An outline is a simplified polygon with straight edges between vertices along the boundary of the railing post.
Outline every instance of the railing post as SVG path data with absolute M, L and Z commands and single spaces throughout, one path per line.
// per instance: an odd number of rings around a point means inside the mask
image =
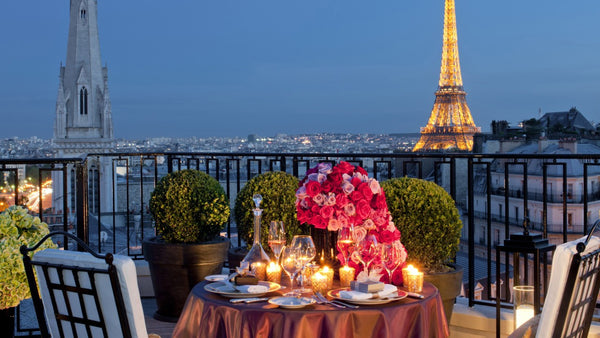
M 77 217 L 77 237 L 84 241 L 87 244 L 89 244 L 89 225 L 88 184 L 87 165 L 87 161 L 85 161 L 76 165 L 76 203 L 77 207 L 76 211 Z

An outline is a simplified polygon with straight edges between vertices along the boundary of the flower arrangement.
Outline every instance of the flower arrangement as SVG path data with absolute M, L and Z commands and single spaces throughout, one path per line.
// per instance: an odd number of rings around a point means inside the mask
M 333 167 L 328 163 L 321 163 L 307 172 L 307 176 L 301 181 L 296 193 L 296 202 L 297 218 L 300 223 L 308 223 L 319 229 L 334 231 L 347 227 L 353 227 L 355 242 L 360 242 L 368 235 L 374 235 L 378 243 L 392 243 L 401 250 L 400 265 L 406 260 L 406 251 L 400 240 L 401 234 L 392 220 L 387 204 L 384 192 L 376 179 L 369 178 L 366 170 L 359 166 L 354 166 L 347 162 L 341 162 Z M 350 253 L 349 265 L 355 267 L 358 273 L 361 264 L 356 255 L 367 255 L 367 253 L 355 250 Z M 397 269 L 393 277 L 395 283 L 401 282 L 401 269 Z M 378 253 L 372 260 L 371 267 L 381 265 Z
M 27 209 L 21 206 L 12 206 L 0 214 L 0 310 L 16 306 L 24 299 L 31 297 L 26 275 L 24 269 L 22 256 L 20 252 L 20 246 L 25 245 L 31 247 L 41 240 L 49 231 L 47 224 L 42 222 L 39 217 L 35 217 L 29 214 Z M 50 241 L 45 241 L 35 252 L 48 248 L 57 247 Z

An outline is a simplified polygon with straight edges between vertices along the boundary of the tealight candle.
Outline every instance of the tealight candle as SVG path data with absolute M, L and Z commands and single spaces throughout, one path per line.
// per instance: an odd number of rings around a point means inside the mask
M 423 280 L 423 272 L 419 272 L 416 268 L 412 270 L 407 271 L 407 283 L 405 283 L 407 286 L 409 292 L 413 292 L 417 293 L 422 292 Z
M 340 286 L 343 287 L 349 287 L 352 280 L 353 282 L 355 274 L 355 269 L 346 265 L 346 266 L 343 267 L 339 269 L 340 281 Z
M 328 267 L 329 266 L 324 266 L 319 272 L 327 277 L 327 285 L 328 289 L 332 289 L 333 288 L 333 284 L 334 270 Z
M 279 284 L 281 280 L 281 267 L 277 264 L 273 262 L 270 262 L 266 269 L 267 279 L 270 282 L 278 283 Z
M 328 288 L 328 280 L 327 282 L 328 277 L 320 272 L 317 272 L 311 276 L 311 280 L 313 291 L 315 294 L 320 293 L 324 295 L 327 292 Z
M 408 278 L 407 276 L 409 271 L 412 271 L 417 270 L 413 265 L 409 264 L 407 267 L 402 269 L 403 284 L 406 286 L 407 284 Z
M 259 280 L 265 280 L 266 278 L 266 264 L 262 262 L 254 262 L 256 263 L 252 263 L 251 267 L 252 271 L 255 275 L 255 277 Z

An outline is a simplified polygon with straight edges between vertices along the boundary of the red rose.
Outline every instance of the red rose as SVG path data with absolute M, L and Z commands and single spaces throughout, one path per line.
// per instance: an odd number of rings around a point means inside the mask
M 355 188 L 359 186 L 362 182 L 362 180 L 357 177 L 353 177 L 351 180 L 351 183 Z
M 315 196 L 321 192 L 321 185 L 316 181 L 309 181 L 306 185 L 306 192 L 311 198 Z
M 369 204 L 366 200 L 362 199 L 356 203 L 356 210 L 357 216 L 363 219 L 369 216 L 370 212 L 371 212 L 371 208 Z
M 330 174 L 329 174 L 327 180 L 331 182 L 333 186 L 338 186 L 341 184 L 342 180 L 342 175 L 338 172 L 334 172 Z
M 320 212 L 320 208 L 317 204 L 313 204 L 310 210 L 311 210 L 311 212 L 315 214 L 319 214 Z
M 383 243 L 390 243 L 394 241 L 396 236 L 395 236 L 393 232 L 386 230 L 384 230 L 379 232 L 380 242 Z
M 321 208 L 319 213 L 321 217 L 328 220 L 329 219 L 333 216 L 334 210 L 331 206 L 327 206 L 327 205 Z
M 342 161 L 333 169 L 336 169 L 343 174 L 343 173 L 350 174 L 354 171 L 355 167 L 349 163 L 344 161 Z
M 315 228 L 322 229 L 326 229 L 327 225 L 327 221 L 320 216 L 321 215 L 316 214 L 311 218 L 310 222 Z
M 363 194 L 366 200 L 371 201 L 373 194 L 371 189 L 368 184 L 369 183 L 363 182 L 357 187 L 357 190 Z
M 364 200 L 364 195 L 358 191 L 354 190 L 350 195 L 350 199 L 355 202 L 360 200 Z
M 328 180 L 326 180 L 321 184 L 321 188 L 323 192 L 327 193 L 331 191 L 333 187 L 332 183 Z
M 385 197 L 383 194 L 378 194 L 380 195 L 376 195 L 376 198 L 372 200 L 373 205 L 372 205 L 374 209 L 378 210 L 387 209 L 387 205 Z
M 336 205 L 341 208 L 343 208 L 347 203 L 348 205 L 349 201 L 348 197 L 344 194 L 341 194 L 336 196 Z
M 404 266 L 403 264 L 402 266 L 397 268 L 394 272 L 392 276 L 392 284 L 397 285 L 402 285 L 403 283 L 402 269 Z

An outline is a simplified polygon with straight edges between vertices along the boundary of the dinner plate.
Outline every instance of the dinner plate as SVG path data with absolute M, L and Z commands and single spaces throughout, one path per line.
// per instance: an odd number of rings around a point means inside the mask
M 217 274 L 215 275 L 209 275 L 205 277 L 205 280 L 212 282 L 224 281 L 227 280 L 228 276 L 227 274 Z
M 301 297 L 302 298 L 292 297 L 275 297 L 268 300 L 268 302 L 272 304 L 277 305 L 282 308 L 295 309 L 304 307 L 315 303 L 315 300 L 311 298 Z
M 206 284 L 204 288 L 206 291 L 220 295 L 229 298 L 240 298 L 261 297 L 267 293 L 279 290 L 281 287 L 279 284 L 271 282 L 263 281 L 259 281 L 258 284 L 263 285 L 269 288 L 268 291 L 263 292 L 247 293 L 241 292 L 233 288 L 233 286 L 229 283 L 221 282 L 217 282 Z
M 345 288 L 337 289 L 329 291 L 328 294 L 329 296 L 338 300 L 358 305 L 377 305 L 384 304 L 399 300 L 407 297 L 407 293 L 405 291 L 397 290 L 398 296 L 391 297 L 385 298 L 357 299 L 351 299 L 340 297 L 339 292 L 342 291 L 347 291 L 351 289 L 347 287 Z

